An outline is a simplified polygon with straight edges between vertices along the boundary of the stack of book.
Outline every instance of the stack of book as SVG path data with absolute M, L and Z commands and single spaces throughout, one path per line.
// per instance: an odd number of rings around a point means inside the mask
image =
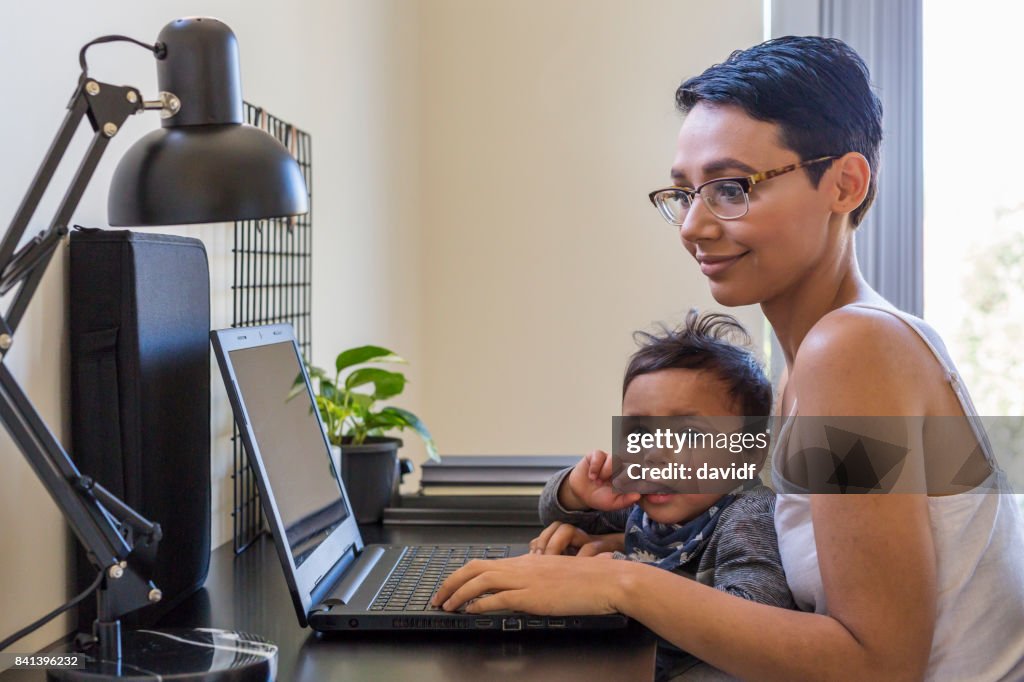
M 384 515 L 385 524 L 398 524 L 540 525 L 537 510 L 540 492 L 550 477 L 580 460 L 578 456 L 462 456 L 446 455 L 440 463 L 428 462 L 422 466 L 421 490 L 418 494 L 402 496 L 400 506 L 386 509 Z

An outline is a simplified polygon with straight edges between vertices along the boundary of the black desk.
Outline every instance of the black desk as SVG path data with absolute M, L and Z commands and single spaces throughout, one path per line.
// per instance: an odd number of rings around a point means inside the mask
M 472 680 L 531 682 L 546 681 L 653 680 L 656 641 L 644 628 L 634 625 L 625 630 L 607 633 L 537 632 L 501 633 L 426 633 L 422 632 L 358 633 L 324 636 L 299 627 L 272 540 L 266 535 L 236 558 L 229 544 L 214 550 L 206 586 L 161 621 L 160 627 L 203 626 L 248 631 L 268 638 L 279 646 L 279 678 L 282 682 L 338 680 L 414 680 L 418 682 Z M 534 527 L 369 526 L 362 529 L 366 543 L 526 542 L 537 534 Z M 39 672 L 7 671 L 2 680 L 44 679 Z

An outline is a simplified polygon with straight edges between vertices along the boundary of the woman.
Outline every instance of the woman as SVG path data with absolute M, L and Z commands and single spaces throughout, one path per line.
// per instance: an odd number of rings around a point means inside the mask
M 882 117 L 862 60 L 841 41 L 810 37 L 776 39 L 736 54 L 680 86 L 676 100 L 685 116 L 672 169 L 673 187 L 651 194 L 664 217 L 677 226 L 684 247 L 697 260 L 717 302 L 729 306 L 759 303 L 778 337 L 786 359 L 788 380 L 780 390 L 779 413 L 789 416 L 962 416 L 973 411 L 938 338 L 919 320 L 895 311 L 861 276 L 854 253 L 854 231 L 874 198 Z M 671 642 L 730 674 L 751 679 L 1019 679 L 1024 677 L 1024 546 L 1021 515 L 1012 496 L 999 494 L 807 495 L 815 461 L 786 460 L 791 434 L 784 433 L 777 444 L 773 477 L 780 494 L 775 520 L 787 578 L 802 611 L 789 611 L 747 601 L 644 564 L 537 555 L 469 564 L 445 581 L 435 600 L 451 610 L 484 593 L 468 610 L 516 609 L 541 614 L 623 612 Z M 980 447 L 971 477 L 983 488 L 999 488 L 1002 476 L 987 447 Z M 922 427 L 910 434 L 909 448 L 926 454 L 941 446 L 938 432 Z

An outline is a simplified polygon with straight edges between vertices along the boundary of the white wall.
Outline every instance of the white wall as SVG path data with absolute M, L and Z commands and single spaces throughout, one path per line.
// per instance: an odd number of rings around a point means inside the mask
M 10 219 L 62 117 L 77 76 L 77 50 L 94 36 L 121 32 L 150 42 L 172 18 L 197 14 L 221 17 L 239 36 L 244 96 L 314 135 L 314 361 L 328 365 L 343 346 L 371 342 L 389 346 L 409 358 L 411 383 L 402 402 L 425 418 L 444 453 L 525 453 L 574 452 L 604 444 L 632 331 L 655 320 L 678 320 L 690 305 L 710 306 L 706 284 L 687 261 L 674 233 L 651 209 L 645 193 L 666 182 L 678 120 L 671 98 L 679 79 L 760 38 L 762 9 L 759 0 L 732 0 L 711 5 L 654 0 L 628 6 L 608 0 L 558 0 L 530 3 L 460 0 L 297 0 L 293 3 L 229 0 L 140 2 L 86 0 L 11 5 L 0 23 L 0 82 L 4 82 L 0 223 Z M 72 540 L 58 511 L 6 434 L 0 436 L 0 635 L 6 635 L 61 603 L 71 594 L 68 566 Z M 6 360 L 48 423 L 68 443 L 64 255 L 62 249 L 37 294 Z M 217 375 L 214 379 L 213 544 L 230 540 L 229 415 Z M 157 90 L 153 63 L 140 48 L 117 44 L 90 50 L 91 74 L 102 81 L 133 84 L 150 96 Z M 106 226 L 106 187 L 117 159 L 134 140 L 159 124 L 154 113 L 131 120 L 113 142 L 73 220 L 87 226 Z M 210 257 L 214 328 L 230 324 L 230 231 L 209 226 L 176 230 L 205 240 Z M 62 618 L 11 649 L 34 651 L 68 631 L 68 620 Z M 761 330 L 757 311 L 741 313 L 752 332 Z M 28 234 L 42 229 L 50 196 Z M 75 160 L 84 150 L 84 134 L 67 156 Z M 422 458 L 422 448 L 409 436 L 409 452 Z M 70 177 L 64 168 L 54 187 Z

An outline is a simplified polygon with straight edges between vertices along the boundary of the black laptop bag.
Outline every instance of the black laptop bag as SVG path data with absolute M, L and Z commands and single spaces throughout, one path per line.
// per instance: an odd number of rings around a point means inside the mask
M 210 304 L 208 261 L 203 243 L 196 239 L 132 231 L 80 229 L 71 233 L 69 310 L 70 320 L 72 457 L 82 473 L 93 478 L 149 520 L 161 524 L 162 531 L 152 581 L 163 591 L 163 601 L 124 619 L 128 627 L 146 627 L 202 585 L 207 574 L 210 551 L 210 381 L 209 348 Z M 95 571 L 79 547 L 77 578 L 79 592 L 93 582 Z M 88 599 L 80 609 L 79 628 L 88 631 L 95 616 L 95 603 Z

